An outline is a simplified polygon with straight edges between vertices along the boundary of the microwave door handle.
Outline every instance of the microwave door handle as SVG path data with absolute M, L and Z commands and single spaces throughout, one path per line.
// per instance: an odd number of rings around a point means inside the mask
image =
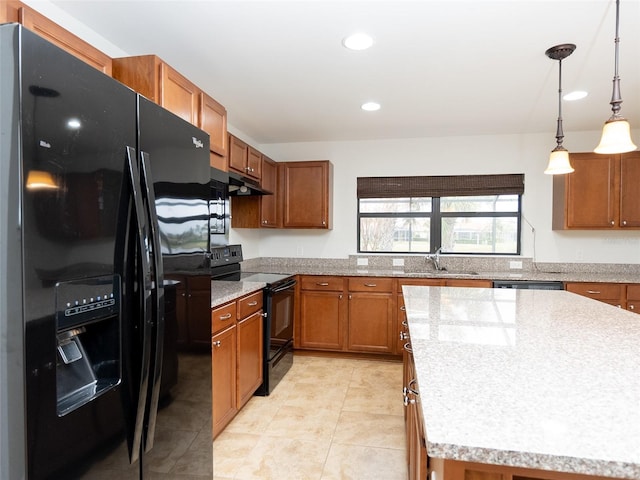
M 147 428 L 145 434 L 144 449 L 146 453 L 153 448 L 160 391 L 164 340 L 164 307 L 163 266 L 161 254 L 161 246 L 156 209 L 155 195 L 149 160 L 149 154 L 141 151 L 141 176 L 143 191 L 146 198 L 145 205 L 150 228 L 152 261 L 155 274 L 155 285 L 153 298 L 155 314 L 153 320 L 155 327 L 155 338 L 150 338 L 151 346 L 155 353 L 153 357 L 153 369 L 149 391 L 149 402 L 147 412 Z
M 144 425 L 149 374 L 152 303 L 152 284 L 151 277 L 149 243 L 147 230 L 148 226 L 144 212 L 141 183 L 138 171 L 136 149 L 127 146 L 127 161 L 135 219 L 140 261 L 141 300 L 142 316 L 142 334 L 143 338 L 140 371 L 140 377 L 137 395 L 137 405 L 135 409 L 135 418 L 132 435 L 129 444 L 129 452 L 130 462 L 134 463 L 139 458 L 141 447 L 143 429 Z

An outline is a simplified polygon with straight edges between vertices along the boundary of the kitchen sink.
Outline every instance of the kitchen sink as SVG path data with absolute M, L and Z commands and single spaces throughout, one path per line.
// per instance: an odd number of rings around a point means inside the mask
M 438 276 L 444 276 L 442 277 L 451 276 L 476 276 L 480 274 L 478 272 L 470 271 L 465 271 L 445 270 L 441 270 L 439 271 L 434 271 L 434 274 Z

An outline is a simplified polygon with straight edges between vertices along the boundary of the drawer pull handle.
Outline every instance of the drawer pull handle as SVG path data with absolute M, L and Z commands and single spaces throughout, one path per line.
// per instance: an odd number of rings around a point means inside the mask
M 601 292 L 602 291 L 591 290 L 587 290 L 587 293 L 590 294 L 600 294 Z
M 400 305 L 400 310 L 404 312 L 405 310 L 406 312 L 406 308 L 403 304 L 401 307 Z
M 402 326 L 407 327 L 408 327 L 408 324 L 406 320 L 404 320 L 401 322 Z
M 316 285 L 319 286 L 329 286 L 329 283 L 327 282 L 316 282 Z
M 254 301 L 250 302 L 246 305 L 249 306 L 254 306 L 258 305 L 258 302 L 257 301 Z
M 411 343 L 408 342 L 404 344 L 403 349 L 409 353 L 413 353 Z
M 231 318 L 232 316 L 232 314 L 230 313 L 226 313 L 228 314 L 222 315 L 218 318 L 221 320 L 227 320 Z
M 368 283 L 363 285 L 366 287 L 377 287 L 377 284 L 373 283 Z

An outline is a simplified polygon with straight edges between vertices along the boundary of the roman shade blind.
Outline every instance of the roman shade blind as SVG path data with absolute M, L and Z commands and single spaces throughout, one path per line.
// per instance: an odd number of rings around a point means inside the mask
M 462 196 L 499 195 L 520 195 L 524 193 L 524 174 L 499 174 L 495 175 L 467 175 L 445 176 L 409 176 L 387 177 L 357 177 L 357 198 L 384 198 Z

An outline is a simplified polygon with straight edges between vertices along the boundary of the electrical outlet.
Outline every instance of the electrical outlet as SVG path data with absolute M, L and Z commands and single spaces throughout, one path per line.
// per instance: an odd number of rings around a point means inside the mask
M 357 266 L 368 266 L 368 258 L 357 258 Z
M 523 267 L 523 262 L 521 261 L 510 261 L 510 269 L 522 269 Z
M 404 259 L 402 258 L 394 258 L 393 260 L 393 264 L 392 264 L 394 267 L 399 266 L 404 266 Z

